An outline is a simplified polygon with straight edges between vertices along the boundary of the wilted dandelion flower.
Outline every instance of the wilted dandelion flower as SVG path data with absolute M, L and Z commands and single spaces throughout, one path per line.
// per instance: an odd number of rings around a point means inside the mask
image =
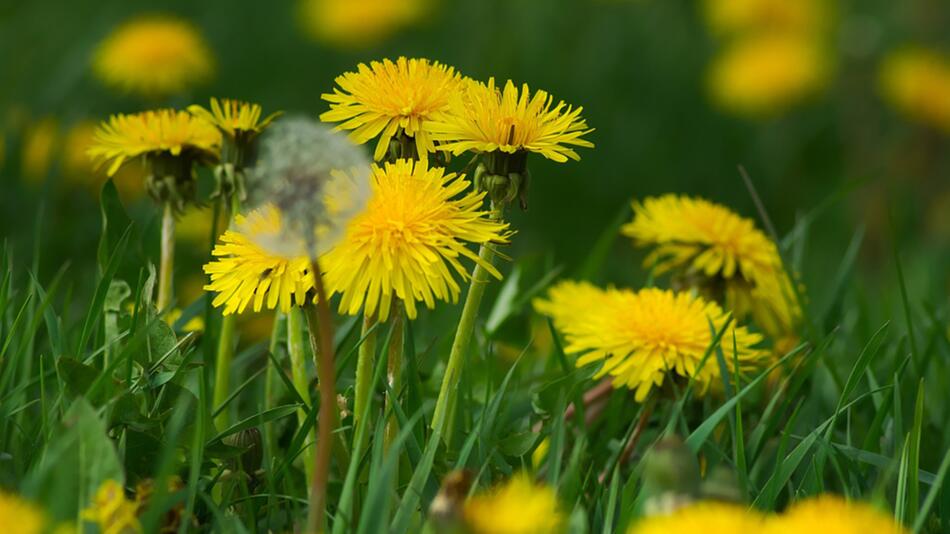
M 379 43 L 395 32 L 420 20 L 429 11 L 429 5 L 436 0 L 300 0 L 298 6 L 298 16 L 301 27 L 309 36 L 316 40 L 347 48 L 369 47 Z
M 575 364 L 579 367 L 597 362 L 604 362 L 594 378 L 611 375 L 615 387 L 625 386 L 636 391 L 635 399 L 641 403 L 653 388 L 662 386 L 667 376 L 694 377 L 698 390 L 703 393 L 712 385 L 721 383 L 719 366 L 715 360 L 707 361 L 700 370 L 699 365 L 713 339 L 712 328 L 718 333 L 731 317 L 716 304 L 690 293 L 649 288 L 638 291 L 607 289 L 596 297 L 596 306 L 590 306 L 585 302 L 576 302 L 572 297 L 593 293 L 594 288 L 587 283 L 566 281 L 554 286 L 549 292 L 547 299 L 537 299 L 533 305 L 539 312 L 554 318 L 557 326 L 566 339 L 565 352 L 580 355 Z M 763 337 L 731 323 L 722 337 L 721 347 L 730 373 L 736 359 L 742 372 L 758 367 L 768 354 L 756 347 Z M 582 306 L 587 313 L 577 314 L 569 308 Z
M 708 502 L 699 502 L 678 509 L 671 514 L 647 517 L 633 523 L 628 530 L 628 534 L 759 534 L 764 530 L 765 518 L 762 514 L 742 506 L 730 503 Z
M 127 92 L 139 94 L 151 98 L 157 98 L 181 92 L 195 84 L 207 80 L 213 73 L 213 58 L 203 38 L 191 24 L 183 20 L 167 16 L 150 15 L 133 19 L 119 26 L 98 47 L 93 62 L 94 72 L 105 84 Z
M 355 143 L 362 144 L 379 137 L 374 153 L 374 160 L 383 160 L 392 142 L 403 134 L 413 139 L 419 158 L 425 160 L 436 148 L 431 135 L 424 125 L 426 121 L 447 108 L 450 96 L 458 91 L 462 83 L 462 77 L 451 67 L 425 59 L 400 57 L 394 62 L 388 59 L 359 65 L 356 72 L 348 72 L 336 78 L 337 87 L 333 93 L 323 94 L 322 98 L 330 103 L 330 110 L 320 115 L 322 122 L 340 122 L 338 129 L 351 130 L 350 137 Z
M 880 75 L 883 94 L 889 103 L 912 120 L 950 132 L 950 59 L 936 52 L 918 48 L 908 48 L 889 55 L 882 64 Z
M 381 322 L 387 319 L 393 297 L 404 302 L 408 317 L 415 318 L 417 300 L 433 309 L 436 300 L 456 302 L 461 290 L 452 271 L 465 280 L 469 275 L 461 260 L 467 258 L 483 267 L 500 280 L 500 272 L 468 248 L 468 244 L 502 243 L 507 241 L 507 224 L 488 219 L 488 213 L 482 210 L 484 193 L 467 192 L 469 182 L 454 173 L 446 174 L 442 168 L 428 168 L 424 161 L 399 160 L 381 167 L 373 166 L 373 194 L 365 210 L 352 221 L 343 240 L 322 259 L 328 286 L 341 294 L 340 312 L 357 314 L 362 306 L 367 317 L 378 313 Z
M 103 482 L 98 489 L 90 506 L 82 511 L 81 516 L 84 520 L 95 523 L 103 534 L 129 534 L 142 532 L 142 528 L 137 516 L 138 507 L 136 502 L 126 497 L 123 487 L 119 482 L 110 479 Z
M 445 111 L 423 126 L 431 132 L 432 138 L 441 143 L 439 148 L 457 155 L 467 151 L 487 153 L 499 151 L 506 154 L 534 152 L 557 162 L 564 162 L 569 159 L 580 160 L 579 156 L 571 147 L 593 147 L 592 143 L 582 137 L 593 131 L 581 116 L 582 107 L 574 108 L 559 100 L 555 105 L 553 97 L 543 90 L 538 90 L 532 95 L 526 83 L 519 89 L 509 79 L 503 89 L 496 88 L 493 77 L 487 84 L 466 80 L 463 90 L 454 92 Z
M 892 516 L 862 502 L 851 501 L 839 496 L 826 494 L 794 504 L 785 513 L 770 520 L 763 532 L 767 534 L 800 534 L 804 532 L 819 532 L 823 534 L 904 534 L 909 532 L 906 528 L 896 522 Z
M 350 220 L 363 210 L 371 193 L 369 161 L 361 150 L 342 135 L 329 128 L 307 119 L 295 118 L 282 120 L 271 127 L 261 141 L 261 153 L 256 165 L 247 171 L 248 206 L 252 208 L 274 208 L 280 213 L 281 223 L 277 231 L 260 232 L 254 228 L 239 224 L 235 228 L 272 255 L 288 258 L 317 258 L 335 245 L 342 236 Z
M 42 510 L 33 504 L 18 496 L 0 491 L 0 524 L 6 534 L 40 534 L 47 531 L 48 521 Z
M 504 483 L 483 493 L 475 495 L 465 502 L 463 508 L 463 521 L 468 531 L 474 534 L 552 534 L 564 531 L 565 522 L 555 491 L 547 486 L 535 484 L 527 473 L 519 473 Z
M 704 0 L 704 10 L 708 26 L 713 32 L 725 35 L 754 33 L 777 32 L 804 34 L 812 34 L 823 29 L 827 24 L 830 15 L 829 11 L 828 0 Z
M 708 79 L 709 88 L 713 101 L 725 110 L 736 114 L 752 116 L 771 115 L 782 111 L 819 92 L 826 84 L 829 72 L 829 65 L 825 50 L 813 39 L 807 36 L 772 34 L 765 34 L 743 39 L 732 44 L 716 58 L 710 68 Z
M 31 182 L 39 182 L 46 178 L 50 170 L 59 140 L 59 125 L 54 117 L 44 117 L 29 125 L 24 133 L 21 160 L 23 176 Z
M 227 230 L 211 253 L 216 258 L 204 266 L 204 270 L 210 277 L 210 282 L 203 289 L 217 293 L 212 303 L 216 307 L 224 306 L 223 315 L 242 313 L 250 306 L 255 313 L 265 309 L 278 309 L 286 314 L 292 306 L 301 306 L 306 302 L 308 293 L 314 286 L 310 259 L 304 255 L 291 259 L 268 252 L 242 232 L 249 232 L 255 235 L 280 235 L 282 222 L 279 211 L 272 207 L 257 210 L 246 216 L 238 214 L 235 218 L 235 227 L 243 230 Z
M 710 297 L 720 301 L 740 319 L 751 313 L 759 327 L 775 336 L 788 335 L 797 325 L 801 314 L 790 278 L 784 268 L 776 244 L 757 228 L 752 220 L 739 216 L 723 206 L 698 198 L 669 194 L 633 203 L 634 220 L 622 227 L 622 233 L 632 238 L 637 247 L 654 247 L 643 263 L 659 275 L 674 270 L 685 285 L 702 287 Z

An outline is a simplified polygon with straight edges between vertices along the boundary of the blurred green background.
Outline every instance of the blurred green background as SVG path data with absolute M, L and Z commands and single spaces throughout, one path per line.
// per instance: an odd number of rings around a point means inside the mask
M 752 199 L 736 168 L 746 166 L 780 234 L 788 234 L 802 220 L 807 234 L 791 252 L 813 299 L 820 302 L 853 235 L 864 230 L 860 264 L 870 301 L 892 299 L 894 242 L 909 256 L 907 276 L 915 293 L 928 299 L 947 299 L 950 231 L 950 160 L 945 129 L 898 112 L 881 94 L 880 66 L 885 56 L 911 43 L 937 51 L 950 49 L 950 10 L 944 0 L 826 0 L 821 39 L 830 71 L 827 82 L 815 93 L 765 115 L 737 115 L 714 104 L 707 90 L 708 68 L 729 42 L 707 25 L 703 2 L 683 0 L 432 0 L 423 14 L 371 41 L 355 45 L 313 40 L 303 30 L 295 2 L 222 1 L 128 2 L 105 0 L 3 2 L 0 6 L 0 90 L 4 151 L 0 205 L 0 236 L 12 243 L 18 265 L 30 266 L 39 250 L 38 268 L 43 277 L 69 261 L 71 276 L 92 280 L 100 223 L 95 191 L 102 178 L 68 179 L 58 156 L 66 130 L 81 120 L 100 120 L 112 113 L 140 111 L 154 104 L 104 88 L 90 72 L 90 59 L 98 43 L 117 25 L 141 13 L 169 13 L 191 21 L 206 38 L 217 64 L 214 80 L 164 104 L 182 107 L 218 96 L 258 101 L 265 109 L 314 116 L 328 108 L 319 95 L 332 89 L 334 77 L 362 62 L 401 55 L 425 57 L 447 63 L 473 78 L 509 78 L 549 92 L 571 104 L 583 106 L 596 148 L 582 151 L 581 161 L 561 165 L 533 157 L 529 212 L 510 214 L 519 234 L 509 255 L 529 263 L 563 265 L 568 274 L 583 267 L 595 241 L 622 215 L 633 198 L 670 192 L 704 196 L 759 220 Z M 620 284 L 643 283 L 639 254 L 620 236 L 609 247 L 611 262 L 596 278 Z M 23 150 L 31 133 L 45 119 L 52 136 L 48 167 L 32 178 L 24 172 Z M 130 213 L 146 228 L 140 254 L 157 257 L 157 211 L 147 198 L 127 201 Z M 178 272 L 198 273 L 209 244 L 197 239 L 192 250 L 181 251 Z

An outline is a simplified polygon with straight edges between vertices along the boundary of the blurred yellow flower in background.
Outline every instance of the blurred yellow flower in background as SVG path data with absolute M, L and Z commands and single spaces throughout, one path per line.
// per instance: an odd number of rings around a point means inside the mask
M 422 301 L 431 310 L 437 300 L 456 302 L 461 290 L 452 271 L 464 280 L 470 275 L 460 260 L 466 258 L 482 266 L 494 277 L 501 279 L 500 272 L 468 248 L 468 244 L 503 243 L 508 239 L 507 225 L 490 219 L 483 209 L 484 193 L 468 191 L 470 183 L 463 175 L 447 173 L 440 167 L 429 168 L 421 161 L 400 160 L 373 168 L 373 194 L 364 212 L 350 222 L 343 240 L 327 253 L 322 260 L 327 286 L 342 295 L 339 312 L 354 315 L 363 307 L 367 317 L 378 313 L 380 322 L 387 319 L 393 299 L 398 298 L 404 303 L 407 315 L 411 320 L 417 316 L 416 301 Z
M 765 516 L 743 505 L 710 501 L 692 504 L 678 509 L 669 515 L 658 515 L 644 518 L 633 523 L 628 530 L 628 534 L 761 534 L 765 525 Z
M 364 48 L 378 44 L 396 32 L 417 23 L 429 13 L 431 5 L 436 0 L 299 0 L 297 8 L 299 25 L 308 36 L 315 40 L 344 48 Z
M 535 299 L 534 306 L 537 311 L 553 318 L 566 341 L 565 353 L 579 355 L 575 366 L 580 367 L 597 362 L 604 362 L 594 378 L 612 375 L 614 387 L 628 387 L 636 392 L 635 399 L 642 403 L 653 388 L 662 386 L 667 377 L 695 378 L 698 393 L 705 393 L 709 387 L 721 384 L 720 367 L 715 360 L 707 361 L 700 370 L 699 365 L 713 339 L 712 329 L 721 330 L 731 318 L 719 305 L 691 293 L 648 288 L 637 291 L 613 288 L 600 290 L 585 282 L 564 281 L 550 288 L 547 299 Z M 733 362 L 738 360 L 741 373 L 763 366 L 767 352 L 756 348 L 763 336 L 731 323 L 724 334 L 721 345 L 729 371 L 734 374 Z M 584 300 L 577 301 L 575 296 L 594 294 L 596 306 L 591 306 Z M 571 308 L 583 307 L 587 313 L 578 313 Z
M 705 0 L 703 8 L 707 24 L 714 33 L 726 36 L 734 36 L 748 33 L 769 32 L 780 32 L 800 34 L 816 33 L 826 27 L 830 14 L 828 0 Z
M 880 69 L 880 81 L 883 94 L 888 103 L 911 120 L 950 132 L 950 58 L 935 51 L 918 48 L 907 48 L 890 54 L 885 59 Z
M 175 236 L 179 240 L 206 246 L 211 236 L 214 214 L 214 210 L 206 207 L 194 206 L 189 206 L 181 215 L 178 219 L 175 229 Z M 227 223 L 223 214 L 219 214 L 216 239 L 227 229 Z
M 558 163 L 581 158 L 570 146 L 591 148 L 595 145 L 582 137 L 593 131 L 581 116 L 582 107 L 574 108 L 559 100 L 555 106 L 553 97 L 545 91 L 537 90 L 532 94 L 527 84 L 523 84 L 519 90 L 510 79 L 502 89 L 496 87 L 494 77 L 486 84 L 470 80 L 465 83 L 464 90 L 453 93 L 446 111 L 438 114 L 423 126 L 431 131 L 433 139 L 442 143 L 439 148 L 457 155 L 467 151 L 480 152 L 500 151 L 509 154 L 520 152 L 535 152 Z
M 29 125 L 24 133 L 21 157 L 21 165 L 23 177 L 29 182 L 34 183 L 42 182 L 48 175 L 51 168 L 59 141 L 59 123 L 52 115 L 37 120 Z
M 527 473 L 520 473 L 513 476 L 506 482 L 468 499 L 463 506 L 463 521 L 469 533 L 476 534 L 555 534 L 564 531 L 565 522 L 555 491 L 548 486 L 536 484 Z
M 758 531 L 767 534 L 800 534 L 806 532 L 829 534 L 905 534 L 909 531 L 894 520 L 893 516 L 862 502 L 850 501 L 842 497 L 830 494 L 823 495 L 793 504 L 785 513 L 770 520 L 766 529 Z
M 160 15 L 145 15 L 128 21 L 119 26 L 101 42 L 93 57 L 93 70 L 104 84 L 122 91 L 156 99 L 182 92 L 197 84 L 208 80 L 213 74 L 214 62 L 207 44 L 196 28 L 189 22 L 175 17 Z
M 124 489 L 120 483 L 110 479 L 102 483 L 98 489 L 90 506 L 83 510 L 81 514 L 82 519 L 96 524 L 102 534 L 130 534 L 142 532 L 142 528 L 137 516 L 138 507 L 136 502 L 126 497 Z
M 716 57 L 710 67 L 707 79 L 712 101 L 726 111 L 747 116 L 765 116 L 777 114 L 819 92 L 828 82 L 830 67 L 826 50 L 815 40 L 804 36 L 775 34 L 752 37 L 732 43 Z
M 390 147 L 390 141 L 404 134 L 414 140 L 419 158 L 425 160 L 436 148 L 424 122 L 447 108 L 450 95 L 457 92 L 462 82 L 461 75 L 452 67 L 425 59 L 400 57 L 394 62 L 388 59 L 358 65 L 357 72 L 347 72 L 337 77 L 333 93 L 323 94 L 322 99 L 330 103 L 330 110 L 320 114 L 320 121 L 341 123 L 336 128 L 340 130 L 351 130 L 350 139 L 357 144 L 363 144 L 378 136 L 379 140 L 374 152 L 374 160 L 382 160 Z
M 0 524 L 5 534 L 40 534 L 47 531 L 48 521 L 42 510 L 33 504 L 18 496 L 0 491 Z

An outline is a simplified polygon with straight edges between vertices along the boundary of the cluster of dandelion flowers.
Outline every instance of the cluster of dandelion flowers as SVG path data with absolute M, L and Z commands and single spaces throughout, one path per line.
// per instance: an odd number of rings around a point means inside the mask
M 299 22 L 306 34 L 316 40 L 347 48 L 362 48 L 372 46 L 379 43 L 396 31 L 418 21 L 428 12 L 433 0 L 299 0 L 298 9 Z
M 465 527 L 473 534 L 549 534 L 563 532 L 565 528 L 565 521 L 555 491 L 547 486 L 535 484 L 527 473 L 518 473 L 503 484 L 468 499 L 463 505 L 462 514 Z
M 825 494 L 792 505 L 785 513 L 770 520 L 767 528 L 761 531 L 767 534 L 799 534 L 803 532 L 820 532 L 830 534 L 908 534 L 908 530 L 895 521 L 893 517 L 865 503 L 850 501 L 842 497 L 830 494 Z
M 47 531 L 49 523 L 43 511 L 33 504 L 16 495 L 7 493 L 0 489 L 0 525 L 13 529 L 12 534 L 40 534 Z
M 555 319 L 557 328 L 566 338 L 566 352 L 579 355 L 575 365 L 579 367 L 598 362 L 603 362 L 595 377 L 612 376 L 614 387 L 627 387 L 635 391 L 636 401 L 643 402 L 654 387 L 662 386 L 666 377 L 693 378 L 699 391 L 704 393 L 709 386 L 721 383 L 720 370 L 715 361 L 700 365 L 713 340 L 713 328 L 717 333 L 730 323 L 723 336 L 721 345 L 730 374 L 735 372 L 734 362 L 738 362 L 740 373 L 760 367 L 769 354 L 755 347 L 762 341 L 762 336 L 732 324 L 730 315 L 722 310 L 719 305 L 691 293 L 649 288 L 640 290 L 606 289 L 597 295 L 594 287 L 582 282 L 565 281 L 555 286 L 549 291 L 547 299 L 536 299 L 534 306 L 539 312 Z M 595 295 L 596 307 L 574 300 L 577 295 Z M 582 306 L 586 313 L 575 313 L 571 308 Z
M 710 68 L 708 82 L 712 100 L 723 109 L 740 115 L 755 116 L 773 115 L 816 94 L 826 85 L 829 75 L 828 53 L 816 40 L 809 36 L 773 34 L 763 34 L 734 42 L 718 56 Z
M 882 64 L 880 76 L 883 95 L 891 105 L 912 120 L 950 132 L 950 58 L 934 51 L 918 48 L 908 48 L 890 54 Z
M 318 258 L 334 246 L 342 237 L 350 220 L 362 211 L 371 195 L 370 162 L 361 149 L 344 136 L 328 127 L 305 118 L 291 117 L 277 122 L 265 132 L 260 144 L 260 155 L 255 165 L 247 170 L 248 209 L 271 207 L 278 209 L 282 219 L 278 233 L 259 233 L 236 224 L 236 229 L 245 233 L 265 250 L 274 255 L 289 258 L 305 257 Z
M 482 209 L 484 193 L 466 192 L 470 183 L 461 176 L 430 166 L 421 161 L 399 160 L 381 167 L 373 166 L 373 194 L 365 210 L 350 223 L 344 239 L 322 259 L 328 286 L 341 294 L 340 311 L 355 315 L 362 307 L 368 316 L 378 315 L 380 320 L 387 319 L 394 296 L 404 303 L 408 317 L 416 318 L 416 302 L 421 301 L 431 309 L 437 300 L 457 302 L 460 289 L 453 272 L 464 279 L 469 276 L 461 260 L 467 258 L 480 265 L 498 279 L 502 277 L 494 267 L 468 248 L 468 244 L 505 243 L 508 237 L 507 225 L 490 219 Z
M 99 126 L 94 135 L 94 142 L 87 152 L 99 165 L 108 165 L 107 174 L 112 177 L 125 162 L 140 156 L 157 156 L 165 154 L 192 161 L 216 159 L 222 136 L 212 124 L 187 112 L 168 109 L 131 114 L 113 115 Z
M 668 515 L 657 515 L 644 518 L 633 523 L 628 530 L 628 534 L 678 534 L 693 533 L 716 534 L 757 534 L 762 532 L 766 524 L 765 516 L 746 507 L 731 503 L 709 502 L 703 501 L 680 508 Z
M 593 131 L 581 116 L 582 107 L 573 108 L 562 101 L 555 104 L 553 97 L 543 90 L 535 91 L 533 95 L 526 83 L 519 90 L 511 80 L 507 81 L 503 89 L 496 88 L 493 77 L 487 84 L 466 79 L 462 90 L 453 93 L 446 110 L 424 125 L 431 133 L 432 138 L 440 143 L 440 149 L 458 155 L 467 151 L 483 153 L 499 152 L 510 154 L 532 151 L 556 162 L 581 159 L 573 147 L 594 147 L 584 136 Z
M 425 125 L 435 114 L 446 110 L 451 95 L 458 92 L 462 83 L 461 75 L 451 67 L 425 59 L 400 57 L 394 62 L 388 59 L 359 65 L 356 72 L 347 72 L 336 78 L 337 86 L 332 93 L 321 95 L 330 105 L 330 109 L 319 116 L 322 121 L 340 123 L 337 128 L 351 131 L 350 137 L 355 143 L 362 144 L 379 137 L 374 153 L 374 160 L 382 160 L 389 150 L 391 141 L 403 133 L 414 141 L 417 154 L 402 154 L 403 158 L 417 156 L 424 160 L 437 149 Z
M 772 333 L 786 333 L 794 327 L 801 315 L 790 279 L 784 268 L 775 243 L 756 227 L 752 220 L 738 215 L 725 207 L 700 198 L 669 194 L 633 203 L 634 219 L 620 229 L 639 247 L 653 247 L 643 264 L 660 274 L 675 270 L 687 285 L 700 285 L 710 297 L 722 301 L 740 318 L 752 313 L 761 327 Z
M 211 253 L 216 258 L 204 266 L 204 272 L 210 276 L 210 282 L 203 289 L 217 293 L 212 303 L 216 307 L 224 306 L 223 315 L 242 313 L 250 306 L 255 313 L 265 309 L 278 309 L 286 314 L 292 306 L 300 306 L 307 302 L 308 294 L 314 287 L 314 281 L 311 271 L 311 260 L 307 257 L 287 258 L 269 252 L 256 243 L 263 236 L 281 234 L 281 215 L 275 207 L 258 209 L 246 216 L 239 214 L 235 216 L 235 226 L 241 230 L 227 230 Z
M 208 46 L 196 28 L 185 20 L 167 16 L 152 15 L 133 19 L 121 25 L 98 46 L 93 62 L 94 72 L 105 84 L 127 92 L 139 94 L 149 98 L 158 98 L 179 93 L 194 85 L 210 78 L 214 69 L 214 62 Z

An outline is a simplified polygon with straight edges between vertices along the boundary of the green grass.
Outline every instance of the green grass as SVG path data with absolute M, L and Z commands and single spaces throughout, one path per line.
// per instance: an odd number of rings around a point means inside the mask
M 898 252 L 891 275 L 899 297 L 893 310 L 863 298 L 855 251 L 862 238 L 858 231 L 834 272 L 829 299 L 806 300 L 809 328 L 800 345 L 773 366 L 784 370 L 776 380 L 767 370 L 742 381 L 728 375 L 720 397 L 697 397 L 688 384 L 675 398 L 658 398 L 628 462 L 620 456 L 643 410 L 626 390 L 612 391 L 602 416 L 587 427 L 582 409 L 570 420 L 558 416 L 590 386 L 592 369 L 575 369 L 550 324 L 555 343 L 548 345 L 510 333 L 536 321 L 529 303 L 561 270 L 515 259 L 503 267 L 510 275 L 488 298 L 459 387 L 456 440 L 448 444 L 428 428 L 450 338 L 435 327 L 459 314 L 458 306 L 445 305 L 402 327 L 405 360 L 399 390 L 393 391 L 383 377 L 393 328 L 379 329 L 371 399 L 357 428 L 349 415 L 342 420 L 330 481 L 329 517 L 333 532 L 416 532 L 426 527 L 427 511 L 446 473 L 467 469 L 480 489 L 525 468 L 556 488 L 572 532 L 619 532 L 639 515 L 651 489 L 643 480 L 643 457 L 655 441 L 679 434 L 711 473 L 723 467 L 734 475 L 738 491 L 751 505 L 770 512 L 811 494 L 830 492 L 871 500 L 917 532 L 945 532 L 950 526 L 945 482 L 950 465 L 948 434 L 942 422 L 948 409 L 946 303 L 930 303 L 905 285 Z M 195 514 L 180 531 L 289 531 L 306 516 L 307 484 L 302 461 L 316 411 L 294 389 L 287 360 L 285 329 L 276 328 L 277 338 L 240 346 L 231 370 L 234 388 L 221 406 L 211 403 L 212 359 L 219 321 L 212 310 L 204 334 L 187 333 L 169 327 L 148 304 L 155 272 L 137 261 L 128 245 L 142 228 L 126 215 L 110 184 L 102 190 L 102 234 L 95 277 L 72 277 L 70 266 L 43 278 L 13 259 L 8 245 L 0 249 L 0 261 L 5 267 L 0 287 L 0 485 L 36 501 L 58 520 L 75 522 L 103 479 L 116 479 L 131 487 L 141 480 L 180 477 L 183 485 L 154 495 L 141 523 L 152 532 L 171 508 Z M 340 392 L 352 402 L 358 321 L 340 318 L 337 339 Z M 260 471 L 241 476 L 237 461 L 245 452 L 232 438 L 254 427 L 265 436 L 254 449 L 262 458 Z M 596 251 L 580 270 L 588 278 L 597 278 L 617 225 L 613 223 L 593 246 Z M 531 453 L 546 437 L 551 445 L 543 466 L 532 466 Z M 186 317 L 206 313 L 207 298 L 181 304 Z M 518 359 L 500 357 L 499 346 L 521 339 Z M 399 434 L 384 448 L 385 421 L 398 420 Z M 725 365 L 719 347 L 710 347 L 703 365 Z M 226 411 L 232 424 L 216 429 L 213 418 Z M 388 411 L 382 401 L 387 394 L 397 400 Z M 808 240 L 808 230 L 795 233 L 795 240 Z

